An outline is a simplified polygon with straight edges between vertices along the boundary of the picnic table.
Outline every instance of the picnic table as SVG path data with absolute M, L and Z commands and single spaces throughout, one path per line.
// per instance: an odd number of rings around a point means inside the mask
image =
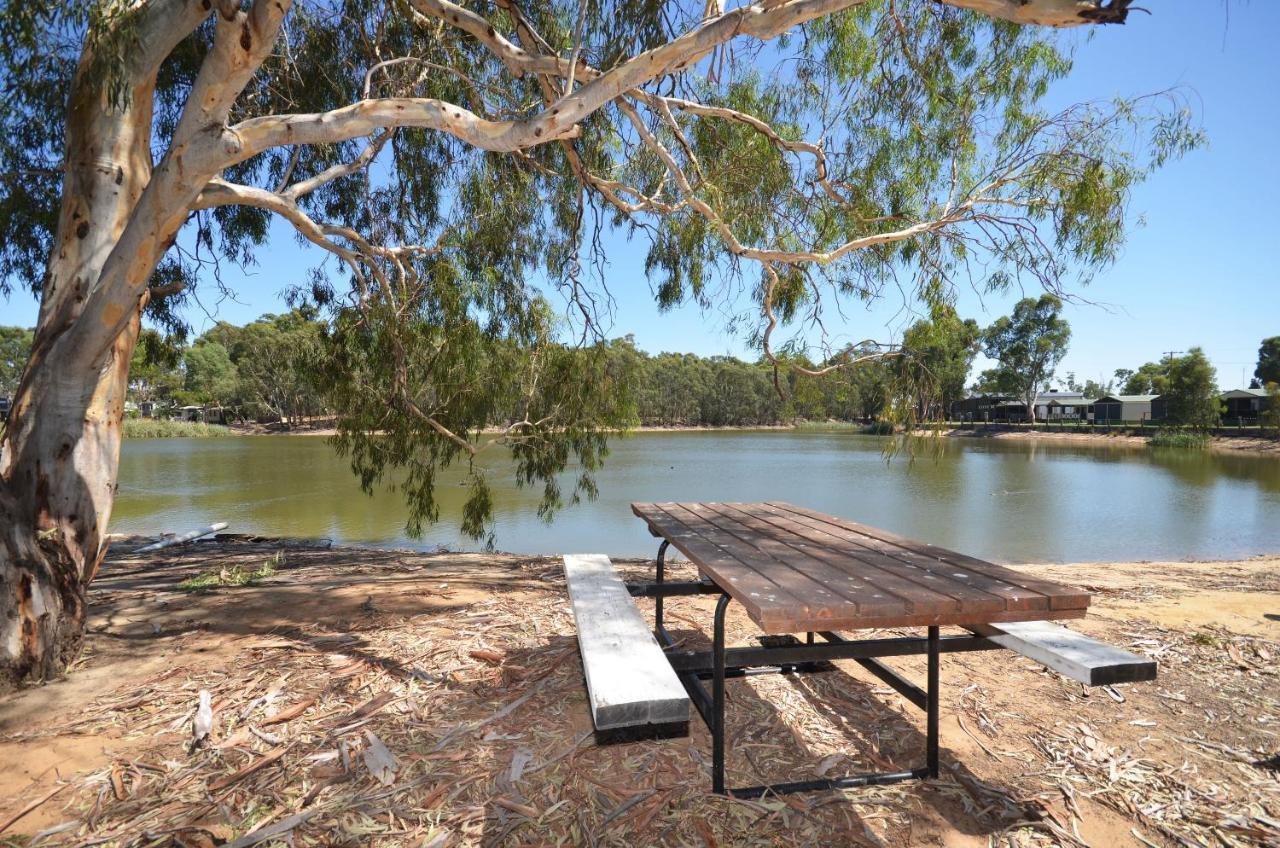
M 1051 623 L 1086 615 L 1089 593 L 873 527 L 782 502 L 757 503 L 633 503 L 632 510 L 661 541 L 656 559 L 656 581 L 623 585 L 604 556 L 565 557 L 596 728 L 647 729 L 663 736 L 693 704 L 712 731 L 712 790 L 744 797 L 885 783 L 938 776 L 939 664 L 943 652 L 1012 649 L 1091 686 L 1154 678 L 1156 664 Z M 725 790 L 725 679 L 760 673 L 800 674 L 831 670 L 830 660 L 854 660 L 926 713 L 926 764 L 915 769 Z M 664 624 L 664 601 L 671 597 L 717 594 L 710 651 L 682 649 Z M 725 614 L 730 602 L 738 602 L 763 633 L 758 646 L 728 647 L 725 643 Z M 926 655 L 926 686 L 922 689 L 880 661 L 887 656 Z M 672 546 L 698 567 L 698 581 L 665 580 L 666 554 Z M 841 631 L 916 628 L 925 627 L 925 636 L 849 639 Z M 655 599 L 655 628 L 652 636 L 629 598 Z M 963 633 L 941 636 L 942 626 L 960 627 Z

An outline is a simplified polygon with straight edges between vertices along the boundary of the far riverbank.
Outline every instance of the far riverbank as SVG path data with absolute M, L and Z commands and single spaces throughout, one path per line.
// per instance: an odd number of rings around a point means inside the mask
M 939 432 L 942 437 L 1010 441 L 1061 443 L 1084 446 L 1146 448 L 1150 436 L 1119 432 L 1058 432 L 1028 429 L 966 429 L 948 425 Z M 789 430 L 820 431 L 831 430 L 874 435 L 873 427 L 855 422 L 839 422 L 804 421 L 796 423 L 729 426 L 663 425 L 643 425 L 628 431 L 632 433 L 785 431 Z M 230 432 L 239 435 L 274 435 L 331 436 L 337 433 L 330 419 L 306 424 L 289 430 L 278 424 L 236 424 L 229 427 Z M 1280 439 L 1251 435 L 1230 436 L 1216 435 L 1209 440 L 1207 449 L 1280 455 Z M 927 437 L 938 431 L 932 429 L 921 429 L 918 434 Z
M 284 435 L 310 437 L 324 437 L 337 435 L 332 419 L 318 419 L 290 427 L 277 423 L 238 423 L 225 426 L 181 421 L 129 419 L 125 425 L 125 437 L 132 439 L 163 438 L 206 438 L 226 436 Z M 1149 435 L 1137 435 L 1129 431 L 1070 432 L 1024 428 L 987 428 L 969 429 L 948 425 L 940 430 L 922 428 L 916 432 L 924 439 L 936 434 L 946 438 L 1061 444 L 1076 446 L 1113 448 L 1118 447 L 1149 448 Z M 799 422 L 791 424 L 767 424 L 731 426 L 646 425 L 631 429 L 627 433 L 700 432 L 712 433 L 766 431 L 827 431 L 874 435 L 873 427 L 851 422 Z M 1210 450 L 1280 456 L 1280 439 L 1252 434 L 1212 436 L 1204 447 Z

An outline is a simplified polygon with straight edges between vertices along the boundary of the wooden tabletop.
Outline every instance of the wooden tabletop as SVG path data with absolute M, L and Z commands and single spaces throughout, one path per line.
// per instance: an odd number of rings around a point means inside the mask
M 1090 598 L 1086 592 L 1028 576 L 998 565 L 833 516 L 781 502 L 758 503 L 632 503 L 632 511 L 647 523 L 652 534 L 667 540 L 744 607 L 755 622 L 768 634 L 931 625 L 958 625 L 1084 617 Z

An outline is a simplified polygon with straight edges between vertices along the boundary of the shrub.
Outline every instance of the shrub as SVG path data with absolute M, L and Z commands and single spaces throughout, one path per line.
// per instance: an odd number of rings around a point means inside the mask
M 161 419 L 137 419 L 129 418 L 124 420 L 124 437 L 131 439 L 164 438 L 197 438 L 220 437 L 232 435 L 231 431 L 225 426 L 202 423 Z
M 208 592 L 220 587 L 231 586 L 251 586 L 275 574 L 278 564 L 283 560 L 280 552 L 265 562 L 258 568 L 251 571 L 237 564 L 230 567 L 205 572 L 180 582 L 177 588 L 187 591 L 201 593 Z
M 1148 444 L 1153 447 L 1170 448 L 1203 449 L 1209 445 L 1211 438 L 1208 434 L 1200 431 L 1170 430 L 1159 430 L 1155 435 L 1148 440 Z

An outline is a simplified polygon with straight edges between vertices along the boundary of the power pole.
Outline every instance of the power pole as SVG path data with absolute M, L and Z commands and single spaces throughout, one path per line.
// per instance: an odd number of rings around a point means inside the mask
M 1181 351 L 1169 351 L 1164 353 L 1169 362 L 1171 365 L 1175 356 L 1184 353 Z

